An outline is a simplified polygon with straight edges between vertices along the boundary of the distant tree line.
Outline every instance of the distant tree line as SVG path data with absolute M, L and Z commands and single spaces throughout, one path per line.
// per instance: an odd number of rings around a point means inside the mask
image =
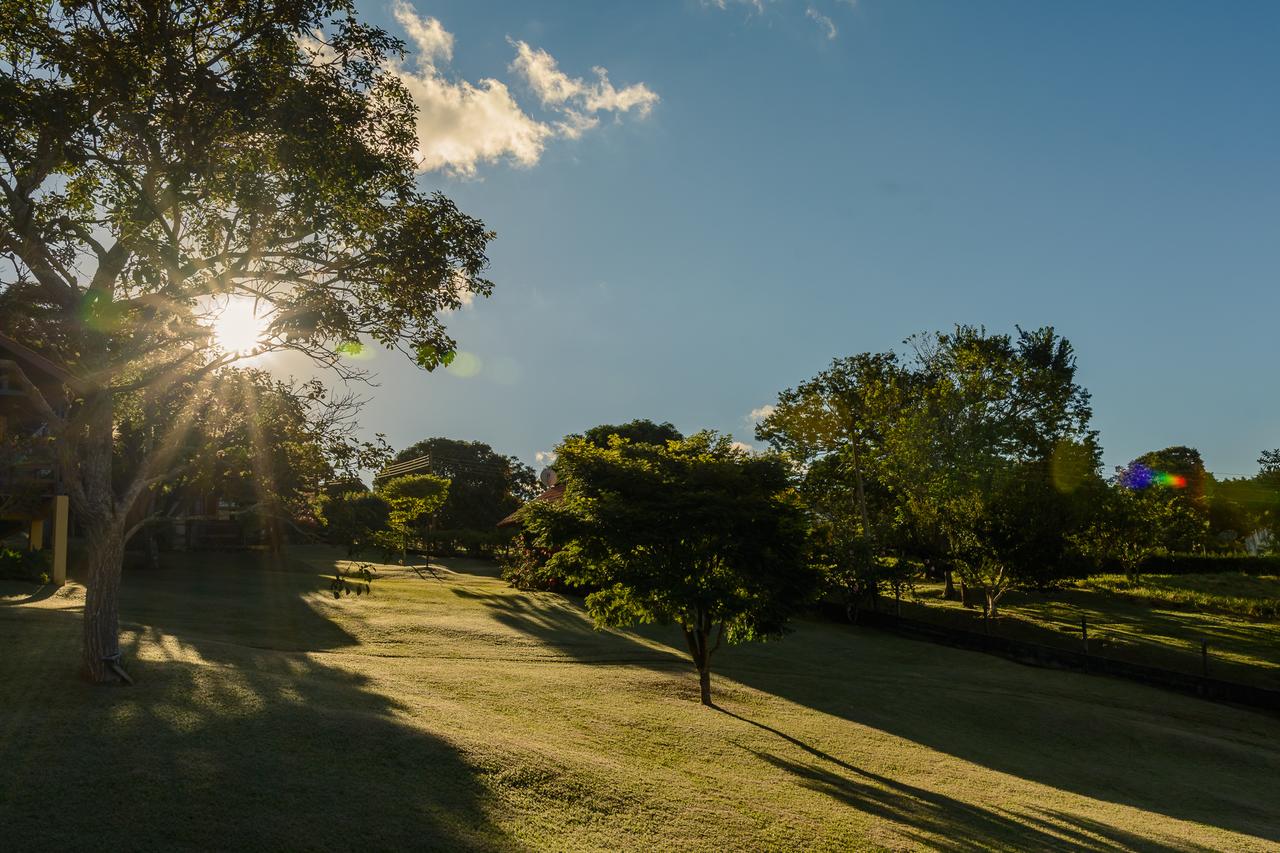
M 330 484 L 319 497 L 317 510 L 324 534 L 331 543 L 344 547 L 351 558 L 373 551 L 404 563 L 410 552 L 463 552 L 483 556 L 508 540 L 512 534 L 494 529 L 499 521 L 538 493 L 538 482 L 532 468 L 512 456 L 502 456 L 483 442 L 434 437 L 417 442 L 395 455 L 391 463 L 423 460 L 421 472 L 378 481 L 372 491 L 360 480 L 349 479 Z
M 721 642 L 780 636 L 789 614 L 820 596 L 841 600 L 850 616 L 882 596 L 900 597 L 921 574 L 945 583 L 945 593 L 996 617 L 1001 599 L 1012 587 L 1046 587 L 1099 570 L 1119 570 L 1136 579 L 1146 561 L 1175 554 L 1240 554 L 1246 546 L 1270 548 L 1280 508 L 1280 451 L 1264 452 L 1257 477 L 1217 481 L 1194 448 L 1172 447 L 1144 454 L 1106 478 L 1088 392 L 1077 380 L 1076 351 L 1052 326 L 1003 334 L 970 325 L 906 340 L 905 352 L 864 353 L 835 359 L 826 370 L 781 394 L 755 432 L 768 450 L 751 454 L 710 431 L 685 437 L 671 425 L 644 421 L 602 426 L 565 438 L 555 467 L 565 490 L 559 501 L 534 501 L 521 511 L 525 531 L 506 557 L 506 575 L 520 586 L 583 591 L 588 609 L 602 626 L 671 621 L 681 626 L 700 680 L 700 699 L 710 705 L 710 657 Z

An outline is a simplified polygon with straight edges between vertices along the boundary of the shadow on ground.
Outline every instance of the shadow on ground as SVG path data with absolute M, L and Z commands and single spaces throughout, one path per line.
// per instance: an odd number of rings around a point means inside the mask
M 496 622 L 538 640 L 541 644 L 575 660 L 597 664 L 635 664 L 681 670 L 691 667 L 686 654 L 667 646 L 677 635 L 676 629 L 656 629 L 651 632 L 663 638 L 650 647 L 636 641 L 636 634 L 597 628 L 573 599 L 553 593 L 531 593 L 520 595 L 494 595 L 456 586 L 449 589 L 453 595 L 484 606 Z
M 717 675 L 822 712 L 902 738 L 990 769 L 1081 795 L 1280 842 L 1280 750 L 1280 722 L 1266 716 L 1107 679 L 1027 668 L 988 656 L 916 642 L 838 624 L 806 621 L 784 642 L 726 648 L 715 662 Z M 778 729 L 735 713 L 742 723 L 762 728 L 817 759 L 804 764 L 773 755 L 760 756 L 805 784 L 867 813 L 887 816 L 947 838 L 1003 838 L 1021 846 L 1063 849 L 1098 846 L 1090 834 L 1134 849 L 1162 849 L 1150 841 L 1103 824 L 1047 810 L 1015 814 L 991 811 L 872 774 Z M 635 633 L 598 633 L 575 599 L 550 594 L 496 595 L 453 590 L 488 605 L 496 619 L 585 662 L 623 661 L 654 666 L 692 680 L 692 670 L 674 628 L 649 625 Z M 938 836 L 920 837 L 919 842 L 938 846 Z M 972 849 L 972 841 L 964 840 L 955 849 Z
M 78 610 L 0 607 L 0 641 L 8 651 L 0 660 L 0 825 L 12 849 L 116 849 L 147 850 L 218 849 L 493 849 L 513 846 L 489 821 L 485 793 L 474 772 L 450 744 L 397 721 L 397 704 L 370 689 L 367 679 L 292 650 L 340 648 L 352 642 L 345 632 L 314 610 L 301 595 L 315 590 L 323 579 L 295 571 L 183 573 L 182 584 L 164 573 L 129 577 L 122 604 L 126 659 L 139 684 L 132 688 L 91 687 L 74 678 L 81 626 Z
M 929 849 L 952 851 L 972 851 L 975 839 L 1013 843 L 1022 849 L 1065 851 L 1111 849 L 1115 846 L 1139 850 L 1163 849 L 1136 834 L 1060 812 L 1046 812 L 1044 816 L 982 808 L 942 794 L 911 785 L 854 766 L 777 729 L 722 708 L 716 708 L 727 715 L 775 735 L 812 756 L 817 761 L 799 762 L 769 753 L 750 750 L 758 759 L 790 775 L 802 786 L 828 796 L 867 815 L 912 828 L 903 835 Z

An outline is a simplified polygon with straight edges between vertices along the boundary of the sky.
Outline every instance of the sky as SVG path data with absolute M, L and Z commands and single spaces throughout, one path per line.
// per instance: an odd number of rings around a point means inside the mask
M 1200 449 L 1210 470 L 1227 475 L 1253 474 L 1260 449 L 1280 446 L 1277 341 L 1280 292 L 1280 3 L 856 0 L 651 0 L 627 3 L 363 0 L 362 15 L 408 41 L 412 52 L 399 69 L 420 107 L 421 185 L 442 191 L 498 232 L 490 252 L 495 293 L 447 317 L 461 353 L 450 369 L 427 374 L 392 352 L 368 358 L 379 385 L 367 389 L 363 423 L 398 449 L 429 435 L 478 440 L 537 465 L 565 434 L 640 417 L 672 422 L 686 432 L 712 427 L 753 443 L 751 414 L 841 355 L 896 348 L 911 334 L 967 323 L 999 332 L 1051 324 L 1077 348 L 1080 380 L 1090 391 L 1108 469 L 1151 449 L 1184 443 Z

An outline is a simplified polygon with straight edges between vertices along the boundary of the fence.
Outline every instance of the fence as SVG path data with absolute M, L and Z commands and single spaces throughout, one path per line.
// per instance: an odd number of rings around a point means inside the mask
M 1157 643 L 1101 641 L 1097 633 L 1100 626 L 1083 620 L 1073 636 L 1054 637 L 1052 632 L 1011 618 L 989 623 L 964 611 L 913 605 L 913 611 L 929 610 L 928 618 L 918 618 L 918 611 L 907 617 L 876 610 L 863 610 L 858 613 L 858 624 L 955 647 L 996 654 L 1026 664 L 1109 675 L 1216 700 L 1280 711 L 1280 690 L 1268 685 L 1278 679 L 1275 673 L 1215 656 L 1211 640 L 1200 639 L 1196 651 L 1185 651 Z M 984 626 L 975 630 L 975 620 Z

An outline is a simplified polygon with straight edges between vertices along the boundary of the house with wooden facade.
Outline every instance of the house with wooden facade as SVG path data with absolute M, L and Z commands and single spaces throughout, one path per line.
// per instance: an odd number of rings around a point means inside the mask
M 57 437 L 52 435 L 44 411 L 65 412 L 68 392 L 81 388 L 82 382 L 67 370 L 0 332 L 0 521 L 11 527 L 15 521 L 27 529 L 27 547 L 33 550 L 52 549 L 51 576 L 54 583 L 60 585 L 66 582 L 69 500 L 59 475 Z

